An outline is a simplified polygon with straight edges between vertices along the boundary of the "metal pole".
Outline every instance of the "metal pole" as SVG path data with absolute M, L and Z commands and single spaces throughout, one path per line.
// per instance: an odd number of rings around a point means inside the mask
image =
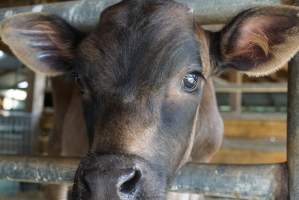
M 286 194 L 285 181 L 286 183 L 285 168 L 281 165 L 241 166 L 209 165 L 196 165 L 190 164 L 183 169 L 175 180 L 171 190 L 182 192 L 186 191 L 203 193 L 208 195 L 239 199 L 286 199 Z M 0 178 L 10 180 L 40 183 L 60 183 L 71 182 L 79 161 L 74 159 L 7 157 L 0 157 Z M 26 7 L 3 9 L 0 10 L 0 20 L 18 13 L 25 12 L 46 12 L 58 15 L 62 17 L 72 25 L 85 31 L 90 30 L 98 21 L 100 13 L 108 6 L 118 2 L 118 0 L 86 0 L 84 1 L 75 1 L 64 3 L 59 3 Z M 296 102 L 299 98 L 299 69 L 294 66 L 299 65 L 299 59 L 298 56 L 292 61 L 290 73 L 289 87 L 288 130 L 288 156 L 290 200 L 295 200 L 299 199 L 299 115 L 299 101 Z M 225 1 L 221 0 L 177 0 L 183 3 L 187 3 L 191 9 L 192 8 L 202 24 L 221 23 L 225 22 L 242 10 L 255 6 L 262 5 L 275 5 L 280 4 L 280 0 L 229 0 Z
M 288 89 L 289 87 L 288 98 L 288 140 L 287 144 L 288 164 L 289 188 L 289 200 L 299 200 L 299 55 L 297 55 L 290 63 L 289 75 L 288 80 L 289 78 Z
M 115 4 L 121 0 L 82 0 L 80 1 L 73 1 L 60 3 L 56 3 L 23 7 L 9 8 L 0 9 L 0 21 L 7 17 L 9 17 L 18 13 L 29 12 L 45 12 L 57 15 L 63 18 L 75 27 L 83 31 L 87 31 L 94 27 L 98 22 L 100 14 L 103 10 L 109 6 Z M 199 21 L 203 24 L 212 24 L 216 23 L 219 24 L 227 22 L 231 18 L 235 15 L 242 10 L 257 6 L 273 5 L 277 5 L 281 4 L 281 0 L 224 0 L 177 0 L 179 2 L 183 3 L 187 5 L 193 10 Z
M 13 156 L 0 156 L 0 178 L 5 180 L 21 182 L 40 183 L 56 183 L 54 184 L 68 183 L 72 182 L 74 175 L 79 163 L 79 159 L 71 158 L 61 158 L 39 157 L 35 157 Z
M 175 0 L 177 1 L 186 4 L 193 9 L 195 14 L 198 18 L 201 24 L 222 24 L 226 22 L 241 11 L 254 7 L 259 6 L 271 6 L 278 5 L 284 2 L 280 0 Z
M 216 83 L 215 86 L 216 88 L 216 92 L 225 93 L 241 92 L 244 93 L 287 93 L 288 89 L 287 88 L 287 83 L 257 83 L 259 84 L 251 83 L 246 83 L 240 84 L 242 85 L 227 83 L 229 84 L 221 85 Z
M 286 199 L 287 192 L 285 171 L 286 167 L 280 164 L 270 165 L 250 165 L 246 166 L 234 165 L 207 165 L 187 164 L 178 174 L 174 181 L 170 190 L 176 192 L 188 192 L 204 194 L 208 196 L 221 197 L 236 199 L 261 199 L 265 200 L 282 199 Z M 0 179 L 25 182 L 38 183 L 53 183 L 57 184 L 64 183 L 72 183 L 74 174 L 80 159 L 64 158 L 32 157 L 0 156 Z
M 170 190 L 173 191 L 179 192 L 198 193 L 203 194 L 208 197 L 215 197 L 229 199 L 255 199 L 272 200 L 276 199 L 283 200 L 287 198 L 287 189 L 286 166 L 277 164 L 278 165 L 206 165 L 188 164 L 179 172 Z

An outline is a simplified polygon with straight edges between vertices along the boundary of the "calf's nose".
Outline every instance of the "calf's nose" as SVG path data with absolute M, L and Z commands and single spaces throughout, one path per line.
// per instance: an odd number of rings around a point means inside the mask
M 140 170 L 136 169 L 129 169 L 118 178 L 117 185 L 117 190 L 120 196 L 127 196 L 135 193 L 138 189 L 142 175 Z
M 112 199 L 118 199 L 122 200 L 135 199 L 138 192 L 140 188 L 142 176 L 141 170 L 134 168 L 129 168 L 125 169 L 114 169 L 104 172 L 100 172 L 95 170 L 86 173 L 85 178 L 85 183 L 87 188 L 91 196 L 91 200 Z

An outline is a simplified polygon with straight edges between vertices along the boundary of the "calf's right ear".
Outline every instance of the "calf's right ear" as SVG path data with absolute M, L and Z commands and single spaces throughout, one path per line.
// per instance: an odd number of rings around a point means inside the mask
M 215 35 L 214 48 L 217 52 L 213 54 L 219 59 L 216 59 L 219 68 L 233 68 L 242 71 L 251 76 L 264 76 L 276 71 L 285 65 L 299 50 L 299 7 L 281 6 L 278 7 L 265 7 L 253 8 L 243 12 L 237 16 L 221 31 Z
M 28 13 L 24 14 L 20 14 L 7 19 L 2 22 L 0 26 L 0 35 L 3 42 L 9 46 L 12 51 L 23 63 L 34 71 L 50 76 L 55 76 L 63 74 L 71 69 L 71 63 L 74 58 L 76 45 L 79 39 L 79 32 L 68 24 L 61 18 L 51 15 L 39 13 Z

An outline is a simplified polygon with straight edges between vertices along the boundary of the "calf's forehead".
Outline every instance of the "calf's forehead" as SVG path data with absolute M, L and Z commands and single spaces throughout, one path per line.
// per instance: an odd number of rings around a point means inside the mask
M 98 84 L 105 88 L 105 84 L 110 83 L 113 85 L 121 84 L 132 81 L 150 81 L 155 82 L 162 79 L 166 74 L 175 73 L 182 68 L 192 64 L 196 64 L 200 65 L 198 46 L 194 31 L 192 16 L 189 15 L 187 8 L 180 4 L 169 1 L 146 1 L 142 4 L 132 4 L 131 1 L 126 1 L 109 8 L 103 12 L 99 25 L 81 44 L 79 54 L 80 59 L 85 67 L 78 70 Z M 108 88 L 112 88 L 109 84 Z

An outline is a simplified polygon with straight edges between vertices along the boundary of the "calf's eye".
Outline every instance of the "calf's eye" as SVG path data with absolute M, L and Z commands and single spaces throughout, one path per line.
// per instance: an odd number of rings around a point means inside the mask
M 183 79 L 182 84 L 183 89 L 187 92 L 193 92 L 197 90 L 199 86 L 200 79 L 200 75 L 201 76 L 199 72 L 191 72 L 193 73 L 189 73 L 185 75 Z

